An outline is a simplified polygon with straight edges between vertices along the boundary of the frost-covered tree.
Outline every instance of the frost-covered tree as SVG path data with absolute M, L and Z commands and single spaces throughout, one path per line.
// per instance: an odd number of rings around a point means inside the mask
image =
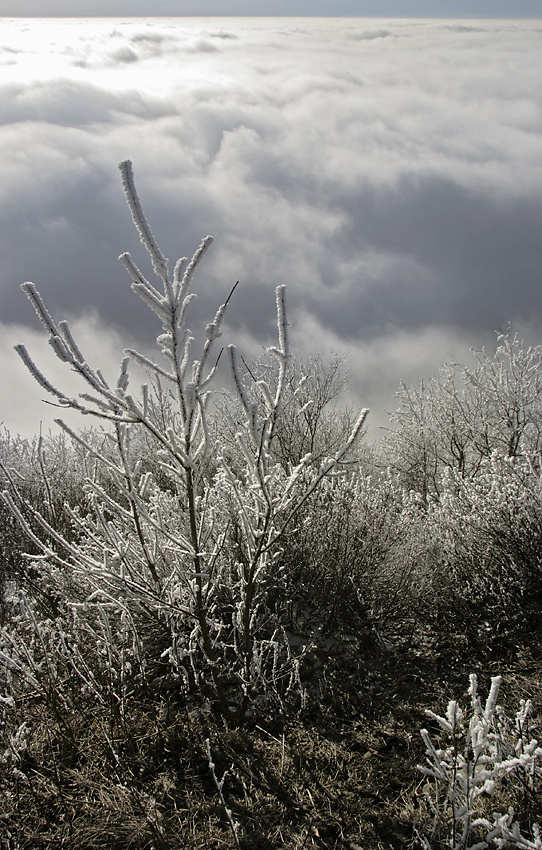
M 362 431 L 367 411 L 363 409 L 343 441 L 328 456 L 315 459 L 310 450 L 287 466 L 278 462 L 273 448 L 284 416 L 288 417 L 287 399 L 298 391 L 290 382 L 290 351 L 284 285 L 276 289 L 278 344 L 268 350 L 275 366 L 257 380 L 248 393 L 235 345 L 226 349 L 241 415 L 231 435 L 236 452 L 216 441 L 210 413 L 210 388 L 220 355 L 217 344 L 234 290 L 225 298 L 197 345 L 187 324 L 194 276 L 213 239 L 206 237 L 190 261 L 182 257 L 171 272 L 143 214 L 129 161 L 120 164 L 124 192 L 139 236 L 150 257 L 158 285 L 152 284 L 127 253 L 119 258 L 132 279 L 132 289 L 159 319 L 163 329 L 157 339 L 162 362 L 128 349 L 115 383 L 89 364 L 65 321 L 55 322 L 33 283 L 22 285 L 47 333 L 54 352 L 87 386 L 78 397 L 67 396 L 43 375 L 22 344 L 16 349 L 38 383 L 63 407 L 99 418 L 105 429 L 99 441 L 72 430 L 60 418 L 58 422 L 88 459 L 84 509 L 65 506 L 73 533 L 65 535 L 44 512 L 32 508 L 29 516 L 15 482 L 3 497 L 41 553 L 39 569 L 60 584 L 77 579 L 78 587 L 65 602 L 71 617 L 84 617 L 86 632 L 107 645 L 106 658 L 125 658 L 117 645 L 119 631 L 142 675 L 150 668 L 166 670 L 192 695 L 208 698 L 229 722 L 241 722 L 258 697 L 279 701 L 299 687 L 299 658 L 292 649 L 285 630 L 285 607 L 281 602 L 280 555 L 286 532 L 292 529 L 299 510 L 327 476 L 337 474 Z M 130 387 L 130 360 L 147 369 L 152 381 L 134 393 Z M 126 679 L 125 661 L 116 665 Z

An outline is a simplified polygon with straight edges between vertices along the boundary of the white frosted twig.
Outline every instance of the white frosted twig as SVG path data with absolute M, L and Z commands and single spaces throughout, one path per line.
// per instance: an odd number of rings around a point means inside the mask
M 283 531 L 298 512 L 301 507 L 320 484 L 324 478 L 328 476 L 339 463 L 346 452 L 353 444 L 357 438 L 369 412 L 367 408 L 362 410 L 347 441 L 339 450 L 334 457 L 322 465 L 314 479 L 301 496 L 289 513 L 282 527 Z
M 127 410 L 139 421 L 144 421 L 144 416 L 143 411 L 132 395 L 127 394 L 124 399 L 125 401 Z
M 210 370 L 206 376 L 200 381 L 199 386 L 200 391 L 206 387 L 211 381 L 216 373 L 217 368 L 218 364 L 218 358 L 216 363 Z
M 176 297 L 178 300 L 181 285 L 188 260 L 188 257 L 181 257 L 176 261 L 174 268 L 174 276 L 173 276 L 175 287 L 175 291 Z
M 143 407 L 143 411 L 144 417 L 146 420 L 148 416 L 149 404 L 149 391 L 148 384 L 141 384 L 141 388 Z
M 32 304 L 40 320 L 51 336 L 58 336 L 58 331 L 40 295 L 35 286 L 32 282 L 26 282 L 21 285 L 21 288 L 25 293 Z
M 194 338 L 191 334 L 191 330 L 186 329 L 180 342 L 179 348 L 182 348 L 183 352 L 183 356 L 178 368 L 178 376 L 179 386 L 182 390 L 184 383 L 184 379 L 189 362 L 191 346 L 194 341 Z
M 245 411 L 248 415 L 250 405 L 246 394 L 238 370 L 236 345 L 230 344 L 227 348 L 229 353 L 232 375 L 237 393 Z
M 85 359 L 82 354 L 73 337 L 67 321 L 63 320 L 59 322 L 59 328 L 67 344 L 75 359 L 82 363 L 86 360 Z
M 368 415 L 369 411 L 367 408 L 362 409 L 350 435 L 346 442 L 336 454 L 334 460 L 338 463 L 344 455 L 357 439 Z
M 225 302 L 220 306 L 215 315 L 214 320 L 206 325 L 205 332 L 206 340 L 202 357 L 197 368 L 194 372 L 194 380 L 199 389 L 204 385 L 208 384 L 217 367 L 215 366 L 203 381 L 203 372 L 215 341 L 222 336 L 221 327 L 229 302 L 239 282 L 237 281 L 231 290 Z
M 179 286 L 178 289 L 177 297 L 179 301 L 183 299 L 188 291 L 192 278 L 196 269 L 204 255 L 213 242 L 214 240 L 212 236 L 208 235 L 202 241 L 193 256 L 185 271 Z
M 99 371 L 95 373 L 82 358 L 81 354 L 73 339 L 66 323 L 62 323 L 62 331 L 65 336 L 61 336 L 45 308 L 42 304 L 41 299 L 33 284 L 24 284 L 25 289 L 47 329 L 51 334 L 49 342 L 60 360 L 71 364 L 76 371 L 99 393 L 113 403 L 118 403 L 119 399 L 109 389 L 106 381 Z M 78 410 L 83 413 L 92 413 L 93 411 L 83 407 L 73 398 L 68 397 L 50 383 L 41 372 L 33 361 L 24 345 L 18 344 L 15 349 L 34 378 L 45 390 L 55 396 L 63 406 L 68 406 Z
M 116 414 L 114 407 L 110 401 L 103 401 L 88 393 L 80 393 L 79 396 L 81 399 L 95 405 L 106 414 Z
M 279 285 L 276 289 L 277 321 L 279 338 L 279 344 L 282 355 L 287 359 L 290 355 L 289 348 L 288 321 L 287 323 L 285 297 L 286 289 L 286 285 Z
M 41 685 L 34 676 L 30 672 L 28 663 L 24 663 L 17 661 L 2 650 L 0 650 L 0 660 L 6 665 L 6 669 L 16 670 L 18 674 L 27 680 L 37 691 L 41 691 Z M 14 646 L 13 640 L 7 632 L 6 637 L 12 644 Z M 19 650 L 17 646 L 15 650 Z
M 23 344 L 19 344 L 13 347 L 17 352 L 28 369 L 34 378 L 45 390 L 59 399 L 63 404 L 75 407 L 79 407 L 75 399 L 71 399 L 53 386 L 39 370 L 31 358 L 26 348 Z
M 109 391 L 109 386 L 103 375 L 102 371 L 97 368 L 95 374 L 99 380 L 103 388 Z M 81 370 L 82 374 L 85 374 L 85 370 L 87 370 L 93 374 L 91 370 L 86 361 L 81 364 Z
M 279 348 L 272 347 L 267 350 L 279 360 L 280 365 L 276 392 L 273 407 L 275 415 L 278 411 L 283 393 L 288 363 L 290 356 L 289 350 L 288 325 L 286 313 L 286 285 L 281 285 L 275 289 L 276 295 L 277 323 L 279 343 Z M 274 421 L 270 427 L 269 438 L 273 433 Z
M 170 449 L 185 468 L 192 468 L 193 464 L 192 459 L 187 454 L 183 448 L 174 431 L 171 427 L 168 427 L 166 432 L 169 443 L 168 444 Z
M 542 836 L 539 824 L 533 824 L 533 840 L 521 834 L 519 822 L 514 821 L 514 809 L 510 807 L 507 814 L 493 813 L 493 824 L 483 817 L 474 823 L 488 829 L 487 839 L 494 842 L 495 846 L 500 850 L 507 847 L 524 848 L 524 850 L 542 850 Z
M 130 360 L 128 356 L 123 358 L 121 362 L 119 377 L 117 381 L 117 390 L 120 394 L 124 394 L 129 384 L 129 376 L 128 367 Z
M 497 699 L 502 681 L 502 676 L 497 676 L 491 678 L 491 685 L 490 692 L 487 699 L 484 714 L 484 718 L 487 724 L 492 720 L 495 711 Z
M 129 252 L 123 252 L 118 258 L 121 263 L 132 279 L 133 282 L 139 283 L 147 288 L 156 295 L 159 296 L 158 292 L 146 278 L 134 262 Z
M 107 468 L 114 469 L 118 469 L 116 464 L 94 448 L 93 446 L 78 433 L 71 428 L 61 419 L 57 418 L 55 422 L 66 433 L 87 452 Z
M 26 534 L 46 556 L 51 557 L 58 561 L 60 560 L 53 550 L 46 545 L 34 532 L 31 528 L 26 518 L 21 511 L 8 491 L 4 490 L 0 495 L 3 500 L 11 512 L 17 519 Z
M 149 253 L 154 270 L 158 277 L 165 281 L 167 277 L 167 260 L 159 248 L 144 214 L 134 183 L 132 164 L 130 160 L 119 163 L 119 169 L 121 173 L 122 184 L 130 211 L 141 241 Z
M 50 346 L 52 347 L 56 355 L 61 361 L 66 362 L 72 362 L 73 358 L 66 345 L 62 337 L 58 335 L 50 336 L 48 341 Z
M 312 453 L 307 453 L 299 462 L 292 471 L 282 493 L 279 507 L 282 509 L 288 505 L 291 501 L 290 494 L 294 486 L 298 480 L 301 473 L 308 465 L 312 459 Z
M 127 348 L 128 349 L 124 349 L 124 353 L 128 355 L 141 365 L 146 367 L 152 370 L 164 378 L 175 383 L 176 381 L 175 376 L 167 372 L 148 358 L 135 350 Z
M 269 413 L 273 409 L 274 403 L 269 386 L 265 380 L 258 380 L 257 385 L 261 391 L 266 403 L 268 407 Z
M 138 294 L 147 305 L 160 319 L 164 323 L 168 323 L 170 316 L 170 309 L 169 309 L 166 301 L 160 296 L 156 294 L 150 288 L 139 282 L 133 282 L 131 286 L 132 290 Z
M 85 485 L 85 492 L 90 496 L 98 496 L 102 502 L 102 506 L 98 511 L 99 516 L 102 516 L 101 511 L 103 507 L 108 507 L 112 509 L 114 513 L 127 522 L 130 523 L 132 519 L 132 515 L 130 511 L 120 505 L 118 501 L 108 494 L 101 485 L 94 481 L 88 481 Z M 120 495 L 126 497 L 127 501 L 130 499 L 130 490 L 119 483 L 119 476 L 113 476 Z M 94 538 L 95 542 L 99 543 L 98 539 Z M 112 530 L 108 529 L 109 533 Z
M 181 303 L 180 299 L 176 300 L 175 313 L 175 323 L 178 328 L 182 328 L 184 324 L 187 311 L 191 303 L 197 299 L 197 293 L 190 293 L 183 298 Z
M 92 561 L 76 545 L 71 543 L 62 535 L 36 510 L 26 503 L 26 508 L 31 514 L 33 518 L 47 533 L 49 542 L 53 540 L 69 553 L 74 560 L 74 564 L 66 560 L 39 537 L 34 532 L 29 523 L 8 491 L 4 491 L 0 495 L 21 525 L 25 532 L 47 558 L 53 560 L 61 566 L 73 569 L 78 557 Z

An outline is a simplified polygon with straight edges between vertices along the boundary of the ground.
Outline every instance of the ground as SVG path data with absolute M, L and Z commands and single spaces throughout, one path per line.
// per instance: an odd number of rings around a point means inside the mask
M 503 675 L 501 702 L 513 714 L 521 698 L 531 698 L 539 714 L 542 707 L 542 624 L 532 623 L 520 633 L 495 634 L 473 641 L 451 633 L 445 641 L 428 640 L 398 649 L 376 645 L 355 657 L 329 656 L 315 681 L 305 710 L 289 717 L 258 715 L 240 729 L 228 729 L 211 713 L 189 708 L 176 692 L 135 693 L 128 699 L 122 717 L 116 706 L 98 706 L 89 700 L 54 710 L 41 696 L 28 694 L 29 745 L 19 765 L 20 779 L 1 795 L 2 850 L 90 849 L 221 850 L 238 847 L 244 850 L 360 850 L 381 850 L 415 847 L 415 827 L 422 829 L 430 823 L 422 789 L 425 781 L 416 766 L 424 761 L 424 747 L 418 730 L 427 725 L 426 708 L 442 713 L 451 697 L 465 701 L 469 672 L 477 672 L 484 695 L 492 675 Z M 224 798 L 222 802 L 208 762 L 207 740 Z M 541 800 L 525 802 L 523 816 L 528 820 Z

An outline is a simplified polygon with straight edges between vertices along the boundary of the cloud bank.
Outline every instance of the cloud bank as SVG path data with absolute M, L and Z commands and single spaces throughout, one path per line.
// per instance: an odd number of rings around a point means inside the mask
M 225 327 L 225 342 L 243 341 L 252 352 L 273 341 L 275 285 L 287 283 L 293 343 L 306 352 L 318 347 L 348 352 L 354 390 L 379 423 L 400 380 L 415 382 L 434 373 L 442 359 L 465 358 L 469 344 L 491 344 L 494 330 L 511 323 L 538 343 L 542 326 L 540 288 L 542 213 L 542 22 L 259 19 L 222 19 L 5 21 L 0 36 L 0 250 L 0 297 L 3 340 L 28 341 L 23 328 L 36 328 L 36 320 L 17 284 L 32 279 L 58 318 L 98 316 L 96 355 L 114 356 L 106 337 L 117 342 L 123 332 L 146 346 L 158 330 L 134 295 L 116 256 L 127 249 L 145 267 L 146 260 L 123 200 L 116 163 L 130 157 L 147 216 L 166 256 L 190 255 L 208 232 L 217 242 L 199 276 L 194 325 L 206 321 L 237 280 L 241 280 Z M 37 389 L 32 402 L 11 401 L 19 379 L 11 352 L 2 344 L 2 419 L 9 428 L 34 431 L 45 412 Z

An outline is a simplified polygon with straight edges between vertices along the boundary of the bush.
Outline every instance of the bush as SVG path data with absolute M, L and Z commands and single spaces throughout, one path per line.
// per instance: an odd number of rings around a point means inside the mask
M 230 723 L 242 723 L 252 705 L 260 699 L 280 707 L 291 697 L 302 698 L 303 690 L 299 677 L 300 649 L 293 650 L 286 634 L 281 571 L 277 569 L 285 536 L 303 505 L 329 475 L 337 471 L 361 433 L 366 411 L 362 411 L 343 443 L 319 462 L 308 452 L 294 464 L 277 462 L 274 452 L 283 423 L 300 388 L 289 383 L 290 354 L 284 286 L 276 290 L 278 345 L 269 350 L 275 366 L 247 391 L 234 345 L 227 349 L 241 416 L 229 447 L 213 441 L 208 388 L 218 365 L 211 360 L 233 289 L 205 330 L 199 357 L 192 360 L 193 342 L 187 323 L 193 276 L 212 240 L 206 237 L 191 261 L 179 259 L 172 277 L 147 223 L 136 192 L 130 163 L 121 163 L 123 187 L 137 229 L 164 291 L 156 290 L 126 253 L 120 259 L 133 279 L 132 288 L 161 320 L 163 329 L 157 341 L 166 364 L 165 368 L 135 351 L 128 351 L 114 387 L 86 362 L 66 322 L 55 324 L 33 283 L 22 285 L 46 330 L 56 355 L 84 379 L 91 391 L 69 399 L 42 375 L 23 345 L 16 348 L 35 378 L 62 406 L 92 414 L 111 426 L 101 445 L 58 421 L 94 470 L 85 480 L 86 503 L 83 509 L 67 507 L 69 535 L 41 510 L 24 510 L 24 498 L 14 481 L 3 497 L 42 554 L 42 567 L 57 584 L 58 596 L 93 608 L 96 623 L 91 629 L 98 635 L 104 611 L 131 631 L 134 646 L 144 633 L 143 653 L 181 683 L 189 696 L 209 701 Z M 145 384 L 138 397 L 129 392 L 129 357 L 147 368 L 154 379 L 151 391 Z M 334 394 L 333 379 L 319 407 Z
M 532 709 L 530 702 L 523 700 L 513 722 L 497 703 L 502 677 L 494 677 L 486 703 L 482 709 L 476 675 L 470 675 L 470 712 L 465 714 L 454 699 L 449 702 L 445 718 L 430 711 L 425 712 L 438 725 L 440 734 L 444 739 L 436 748 L 426 728 L 421 731 L 426 748 L 426 764 L 419 768 L 430 780 L 424 790 L 433 821 L 431 839 L 440 839 L 438 846 L 446 845 L 454 850 L 482 850 L 489 847 L 515 846 L 537 850 L 541 847 L 539 825 L 533 824 L 534 841 L 521 835 L 519 822 L 514 821 L 514 809 L 508 804 L 512 800 L 517 804 L 517 797 L 525 799 L 525 790 L 529 791 L 528 812 L 539 812 L 542 774 L 542 751 L 536 739 L 530 739 L 529 721 Z M 507 814 L 493 813 L 491 822 L 487 817 L 490 800 L 492 806 L 507 800 Z M 424 837 L 420 841 L 425 850 L 431 850 L 430 838 Z
M 402 386 L 398 394 L 399 405 L 393 416 L 386 449 L 390 464 L 399 471 L 406 486 L 426 496 L 440 494 L 442 473 L 447 469 L 455 470 L 461 477 L 468 479 L 476 476 L 483 462 L 496 453 L 502 456 L 538 459 L 542 445 L 542 346 L 528 347 L 510 331 L 498 334 L 498 345 L 493 356 L 482 350 L 476 354 L 477 366 L 473 370 L 455 363 L 444 366 L 438 376 L 416 389 Z

